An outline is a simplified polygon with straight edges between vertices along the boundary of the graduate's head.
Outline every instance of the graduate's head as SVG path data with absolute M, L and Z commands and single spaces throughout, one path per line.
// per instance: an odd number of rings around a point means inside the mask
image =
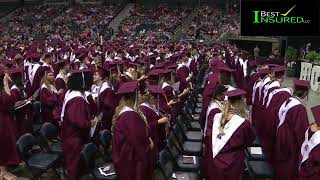
M 49 52 L 47 53 L 45 53 L 43 57 L 44 61 L 49 64 L 51 64 L 52 63 L 54 54 Z
M 103 81 L 106 76 L 106 71 L 101 67 L 97 67 L 94 73 L 93 78 L 93 83 L 97 84 L 98 83 Z
M 230 118 L 229 116 L 232 115 L 237 115 L 243 118 L 248 119 L 248 115 L 246 107 L 246 104 L 244 100 L 244 96 L 246 93 L 244 90 L 240 89 L 236 89 L 234 90 L 225 92 L 225 94 L 228 98 L 228 100 L 224 107 L 222 111 L 221 124 L 220 126 L 222 130 L 223 129 Z
M 88 69 L 84 69 L 80 70 L 77 70 L 71 71 L 71 75 L 69 76 L 68 83 L 68 87 L 70 90 L 79 91 L 83 92 L 90 89 L 93 83 L 93 73 Z
M 320 130 L 320 105 L 318 105 L 313 107 L 312 106 L 311 111 L 314 117 L 315 121 L 315 123 L 316 123 L 319 130 Z
M 273 76 L 273 78 L 271 79 L 279 81 L 281 84 L 284 80 L 284 77 L 286 69 L 284 66 L 279 66 L 272 68 Z
M 220 72 L 220 83 L 223 85 L 227 85 L 231 84 L 232 78 L 232 74 L 234 71 L 234 70 L 229 68 L 225 66 L 221 67 L 218 68 Z
M 261 68 L 257 70 L 259 71 L 258 72 L 260 79 L 263 79 L 267 77 L 270 73 L 270 72 L 269 68 Z
M 116 93 L 119 96 L 121 96 L 121 99 L 115 111 L 112 122 L 112 127 L 114 127 L 116 120 L 119 115 L 121 111 L 125 106 L 135 109 L 137 108 L 137 104 L 138 92 L 137 93 L 138 85 L 138 81 L 128 81 L 130 82 L 126 82 L 121 85 Z
M 309 81 L 304 80 L 300 80 L 296 79 L 297 80 L 293 80 L 294 88 L 294 90 L 293 95 L 299 97 L 300 99 L 304 99 L 308 97 L 309 91 L 311 86 Z
M 9 69 L 8 72 L 7 72 L 11 80 L 12 84 L 13 84 L 19 87 L 19 88 L 23 88 L 24 86 L 23 73 L 23 69 L 18 67 L 14 67 L 16 68 Z
M 214 100 L 221 101 L 219 102 L 224 101 L 225 97 L 225 94 L 224 94 L 227 90 L 227 88 L 223 85 L 219 84 L 219 86 L 218 84 L 214 92 Z

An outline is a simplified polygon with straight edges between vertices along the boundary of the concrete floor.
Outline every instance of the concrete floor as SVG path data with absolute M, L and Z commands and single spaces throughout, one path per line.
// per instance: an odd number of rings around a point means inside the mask
M 320 105 L 320 93 L 315 92 L 311 90 L 310 91 L 309 96 L 307 101 L 306 102 L 306 106 L 308 111 L 308 115 L 309 121 L 310 123 L 314 122 L 314 118 L 310 110 L 311 107 L 318 105 Z M 292 80 L 295 78 L 291 78 L 287 77 L 284 82 L 283 85 L 283 87 L 293 87 L 293 85 Z

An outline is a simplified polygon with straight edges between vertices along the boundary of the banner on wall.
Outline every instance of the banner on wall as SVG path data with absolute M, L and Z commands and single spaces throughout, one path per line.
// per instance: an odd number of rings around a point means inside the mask
M 310 81 L 312 91 L 320 92 L 320 67 L 319 65 L 315 65 L 311 63 L 305 62 L 301 62 L 301 68 L 300 79 L 302 80 L 306 80 Z

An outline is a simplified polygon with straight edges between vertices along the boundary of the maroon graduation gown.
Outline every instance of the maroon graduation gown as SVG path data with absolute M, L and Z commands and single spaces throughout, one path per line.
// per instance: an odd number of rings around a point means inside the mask
M 117 105 L 117 100 L 115 97 L 115 93 L 113 89 L 109 88 L 107 88 L 99 94 L 98 99 L 99 103 L 98 106 L 99 110 L 98 111 L 103 113 L 102 122 L 102 128 L 105 129 L 111 130 L 112 123 L 112 119 Z
M 205 122 L 205 118 L 207 110 L 208 107 L 213 97 L 214 91 L 219 82 L 216 81 L 210 81 L 205 87 L 203 93 L 202 109 L 199 116 L 199 122 L 201 126 L 202 129 L 204 129 Z
M 253 87 L 255 83 L 259 78 L 259 77 L 258 73 L 254 73 L 250 75 L 247 81 L 246 92 L 247 92 L 246 97 L 246 101 L 248 105 L 252 105 L 252 99 Z
M 33 122 L 32 115 L 32 105 L 30 104 L 26 105 L 25 106 L 18 109 L 14 110 L 14 118 L 16 121 L 17 137 L 19 137 L 23 134 L 28 133 L 32 131 L 32 126 Z M 15 88 L 11 88 L 11 97 L 12 95 L 15 99 L 15 101 L 18 101 L 23 100 L 22 97 L 21 90 L 19 90 Z
M 210 171 L 207 170 L 210 168 L 207 168 L 208 165 L 212 159 L 212 128 L 214 116 L 222 111 L 219 110 L 221 109 L 215 108 L 208 113 L 206 125 L 204 135 L 205 135 L 204 139 L 204 143 L 205 147 L 203 150 L 202 168 L 204 176 L 205 177 L 210 177 L 210 175 L 212 175 Z
M 66 85 L 65 81 L 61 78 L 56 78 L 55 81 L 55 86 L 58 92 L 60 89 L 66 89 Z
M 27 97 L 30 97 L 39 89 L 41 84 L 40 83 L 42 78 L 44 74 L 44 70 L 42 70 L 46 67 L 39 67 L 36 72 L 34 76 L 34 77 L 32 85 L 30 81 L 27 81 L 26 85 L 28 90 L 27 93 Z
M 139 106 L 139 108 L 140 110 L 146 118 L 147 121 L 149 126 L 149 135 L 152 140 L 154 144 L 154 148 L 152 150 L 152 164 L 155 165 L 157 159 L 157 155 L 159 152 L 160 138 L 159 133 L 161 133 L 159 130 L 159 126 L 158 121 L 161 117 L 160 115 L 155 112 L 152 108 L 148 107 L 149 104 L 145 105 L 147 103 L 144 103 Z M 164 136 L 165 138 L 165 135 Z
M 57 104 L 58 96 L 55 92 L 51 92 L 49 89 L 45 88 L 41 88 L 40 93 L 41 111 L 42 118 L 44 122 L 49 122 L 56 123 L 56 122 L 53 117 L 53 112 L 56 107 L 57 109 Z
M 117 117 L 115 126 L 113 130 L 112 149 L 112 157 L 116 174 L 118 180 L 127 180 L 129 176 L 131 180 L 153 180 L 153 167 L 151 164 L 151 157 L 149 145 L 150 143 L 149 138 L 147 133 L 146 124 L 138 113 L 134 111 L 125 111 Z
M 254 130 L 249 121 L 245 120 L 232 135 L 228 141 L 225 145 L 215 157 L 216 158 L 211 158 L 210 162 L 208 162 L 207 167 L 207 172 L 210 172 L 206 178 L 206 180 L 244 180 L 245 178 L 244 169 L 245 171 L 245 166 L 244 162 L 245 158 L 244 149 L 251 145 L 255 138 Z M 211 151 L 212 154 L 212 148 Z
M 272 153 L 273 145 L 274 141 L 273 141 L 275 133 L 275 121 L 273 117 L 278 113 L 274 112 L 276 114 L 271 115 L 272 112 L 270 110 L 273 108 L 266 108 L 266 104 L 268 100 L 269 94 L 276 89 L 280 88 L 278 82 L 277 82 L 272 83 L 271 81 L 270 86 L 272 85 L 274 87 L 265 87 L 269 89 L 266 92 L 262 93 L 262 97 L 260 98 L 264 99 L 264 105 L 262 102 L 261 107 L 261 115 L 257 118 L 259 118 L 259 127 L 264 127 L 259 129 L 259 132 L 257 132 L 261 145 L 262 148 L 271 162 L 272 159 Z
M 181 92 L 186 88 L 188 87 L 188 82 L 187 84 L 186 79 L 189 75 L 189 68 L 187 66 L 183 65 L 180 66 L 182 67 L 178 67 L 176 75 L 177 81 L 181 82 L 180 83 L 179 89 Z
M 289 109 L 286 115 L 284 123 L 279 127 L 276 136 L 274 150 L 274 157 L 273 164 L 275 172 L 274 180 L 293 180 L 298 179 L 299 168 L 299 162 L 300 148 L 304 140 L 304 135 L 309 125 L 308 117 L 306 109 L 301 103 Z
M 15 122 L 13 118 L 13 109 L 15 101 L 15 97 L 7 95 L 6 93 L 2 92 L 0 94 L 0 123 L 1 121 L 0 130 L 0 142 L 1 146 L 0 153 L 0 166 L 14 165 L 18 165 L 20 161 L 18 153 L 16 149 L 16 142 L 17 138 L 16 133 L 16 127 Z
M 317 145 L 312 149 L 307 160 L 304 161 L 301 165 L 299 171 L 299 180 L 319 180 L 320 178 L 320 144 Z M 309 135 L 308 140 L 309 140 L 314 133 L 309 128 L 308 130 Z M 302 158 L 302 157 L 300 153 L 300 163 Z
M 91 124 L 89 116 L 89 107 L 87 102 L 81 97 L 75 97 L 66 104 L 61 131 L 61 136 L 63 152 L 65 163 L 68 174 L 67 173 L 68 180 L 78 180 L 80 172 L 80 152 L 85 144 L 89 142 L 89 135 Z

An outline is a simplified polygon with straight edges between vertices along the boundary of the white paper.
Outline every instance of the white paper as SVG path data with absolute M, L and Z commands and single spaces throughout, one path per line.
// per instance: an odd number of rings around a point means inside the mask
M 183 158 L 188 158 L 192 157 L 193 159 L 193 164 L 196 164 L 196 157 L 195 156 L 191 156 L 183 155 Z
M 258 155 L 262 155 L 263 153 L 262 152 L 262 148 L 260 147 L 250 147 L 250 150 L 251 154 Z
M 172 175 L 173 180 L 174 179 L 176 179 L 176 176 L 174 172 Z

